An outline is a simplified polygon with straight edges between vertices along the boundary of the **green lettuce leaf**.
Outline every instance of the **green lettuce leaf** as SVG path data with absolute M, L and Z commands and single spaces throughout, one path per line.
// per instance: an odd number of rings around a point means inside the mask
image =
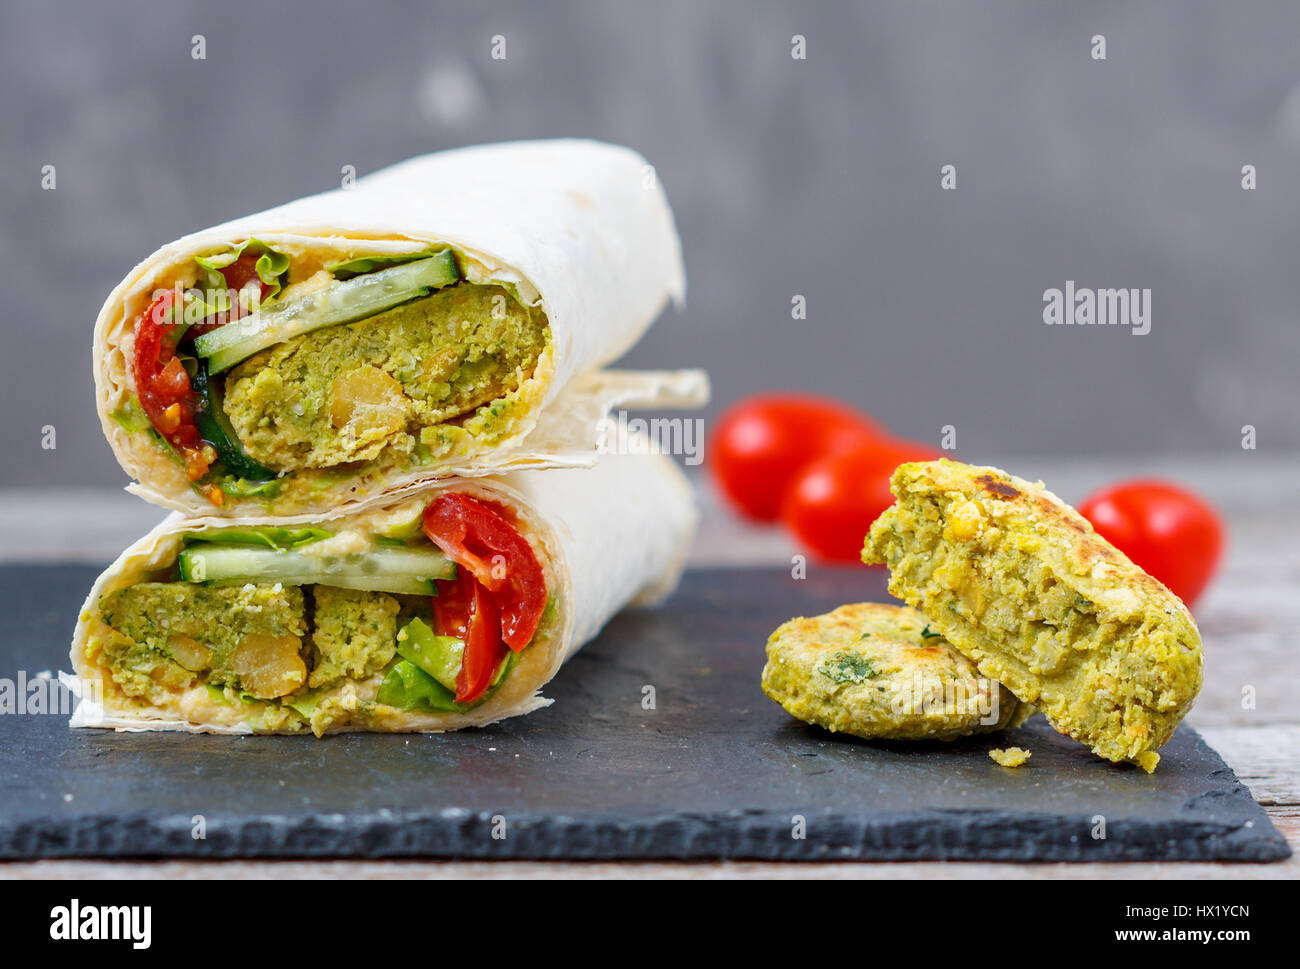
M 461 669 L 464 646 L 464 641 L 456 637 L 436 635 L 430 627 L 419 618 L 414 618 L 397 633 L 397 652 L 402 658 L 415 664 L 449 690 L 455 690 L 457 677 Z
M 125 430 L 129 432 L 145 431 L 153 427 L 136 398 L 131 397 L 121 406 L 110 414 L 111 419 Z
M 176 463 L 183 466 L 184 462 L 173 446 L 160 434 L 150 421 L 135 397 L 130 397 L 127 403 L 110 413 L 110 419 L 129 432 L 138 432 L 146 434 L 155 445 L 163 451 Z
M 225 280 L 219 272 L 233 263 L 246 251 L 260 254 L 254 266 L 260 280 L 271 289 L 266 298 L 274 299 L 282 289 L 283 278 L 288 272 L 290 260 L 287 254 L 271 249 L 267 244 L 255 238 L 251 238 L 244 243 L 222 253 L 194 258 L 196 263 L 208 273 L 206 281 L 208 291 L 225 290 Z
M 275 496 L 279 493 L 281 486 L 281 480 L 277 478 L 266 480 L 254 480 L 232 477 L 220 481 L 219 486 L 222 491 L 233 497 L 257 497 L 270 498 Z
M 453 693 L 409 660 L 402 660 L 392 667 L 381 684 L 375 699 L 381 704 L 405 710 L 416 710 L 426 712 L 462 712 L 470 707 L 455 702 Z
M 414 663 L 405 659 L 400 660 L 390 669 L 382 683 L 376 697 L 377 702 L 400 709 L 428 712 L 464 712 L 486 701 L 500 686 L 517 663 L 519 655 L 509 649 L 489 687 L 482 697 L 472 703 L 462 704 L 454 702 L 454 693 Z
M 310 719 L 317 707 L 324 692 L 323 690 L 308 690 L 290 698 L 283 699 L 281 703 L 306 718 Z
M 273 549 L 293 549 L 334 536 L 332 531 L 317 527 L 307 527 L 294 529 L 276 526 L 255 526 L 246 528 L 188 534 L 184 539 L 186 546 L 195 542 L 263 546 Z

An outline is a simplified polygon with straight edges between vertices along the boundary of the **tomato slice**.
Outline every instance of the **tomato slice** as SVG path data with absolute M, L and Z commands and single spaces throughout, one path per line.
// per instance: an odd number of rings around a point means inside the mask
M 446 493 L 435 498 L 425 510 L 423 526 L 426 536 L 463 570 L 467 571 L 490 592 L 500 613 L 500 629 L 503 640 L 515 652 L 522 650 L 533 638 L 547 603 L 547 592 L 544 574 L 532 548 L 511 521 L 488 503 L 460 493 Z
M 457 678 L 456 702 L 466 703 L 478 699 L 488 689 L 501 662 L 506 655 L 506 644 L 502 641 L 500 613 L 490 593 L 474 577 L 468 576 L 474 587 L 468 626 L 462 658 L 462 666 Z
M 435 623 L 439 635 L 451 636 L 465 640 L 470 622 L 475 586 L 477 582 L 467 570 L 460 570 L 456 578 L 436 582 L 437 594 L 432 600 Z
M 203 441 L 195 422 L 198 406 L 198 397 L 191 385 L 188 374 L 176 356 L 176 347 L 183 329 L 178 329 L 171 312 L 176 305 L 176 291 L 168 290 L 157 296 L 136 321 L 132 364 L 136 393 L 143 411 L 157 430 L 177 451 L 185 463 L 187 475 L 192 482 L 206 474 L 216 456 L 214 449 Z
M 506 654 L 506 646 L 502 639 L 500 614 L 491 594 L 468 570 L 462 570 L 456 579 L 437 582 L 438 594 L 433 601 L 436 627 L 439 634 L 460 637 L 464 643 L 461 669 L 457 676 L 455 699 L 459 704 L 475 701 L 485 693 Z

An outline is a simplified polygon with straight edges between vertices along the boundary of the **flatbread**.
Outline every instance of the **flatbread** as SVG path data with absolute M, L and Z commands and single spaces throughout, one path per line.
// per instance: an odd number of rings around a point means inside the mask
M 111 447 L 141 498 L 188 514 L 233 517 L 307 514 L 380 500 L 388 492 L 449 475 L 474 476 L 522 468 L 592 464 L 596 426 L 610 407 L 633 398 L 645 406 L 698 405 L 707 398 L 707 381 L 700 371 L 610 377 L 595 373 L 630 349 L 670 300 L 681 301 L 686 288 L 680 245 L 666 197 L 646 159 L 628 149 L 592 141 L 556 140 L 480 146 L 415 158 L 356 181 L 355 187 L 326 192 L 192 234 L 162 247 L 133 269 L 108 297 L 95 324 L 93 351 L 97 409 Z M 469 447 L 415 468 L 346 475 L 296 501 L 231 497 L 218 509 L 195 491 L 178 462 L 145 433 L 128 431 L 112 417 L 135 395 L 130 365 L 134 322 L 158 290 L 190 270 L 196 256 L 218 253 L 254 237 L 288 253 L 336 252 L 407 254 L 446 244 L 458 251 L 469 282 L 504 282 L 546 313 L 553 338 L 521 392 L 522 403 L 498 440 Z
M 440 491 L 463 491 L 510 508 L 541 562 L 557 610 L 546 636 L 541 635 L 520 654 L 518 662 L 500 688 L 483 703 L 464 713 L 399 712 L 376 723 L 344 723 L 329 731 L 437 732 L 490 723 L 549 705 L 540 692 L 562 666 L 624 606 L 656 603 L 673 590 L 684 566 L 697 521 L 692 491 L 673 460 L 646 447 L 625 445 L 606 455 L 593 468 L 521 471 L 499 476 L 442 479 L 416 486 L 387 504 L 321 514 L 314 519 L 337 532 L 366 527 L 366 521 L 401 501 L 432 499 Z M 105 594 L 148 578 L 173 564 L 187 534 L 215 527 L 243 527 L 271 522 L 185 517 L 175 513 L 124 552 L 96 581 L 84 605 L 72 643 L 71 660 L 83 698 L 73 715 L 72 726 L 98 726 L 129 730 L 179 730 L 233 734 L 255 732 L 247 723 L 250 708 L 213 702 L 201 683 L 165 706 L 145 706 L 121 693 L 86 654 L 91 638 L 102 626 L 97 603 Z M 356 690 L 362 699 L 372 698 L 380 677 Z

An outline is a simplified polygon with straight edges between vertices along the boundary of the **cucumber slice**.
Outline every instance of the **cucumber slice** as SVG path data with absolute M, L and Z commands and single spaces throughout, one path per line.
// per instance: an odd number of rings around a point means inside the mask
M 416 499 L 402 504 L 390 510 L 373 515 L 369 520 L 369 528 L 377 537 L 402 542 L 417 538 L 423 534 L 423 521 L 425 508 L 428 503 L 428 499 Z
M 456 566 L 437 548 L 379 547 L 368 552 L 342 556 L 310 554 L 301 551 L 201 542 L 183 548 L 178 560 L 183 581 L 214 585 L 277 582 L 287 585 L 318 584 L 358 590 L 421 595 L 436 594 L 433 581 L 454 578 Z
M 362 257 L 326 266 L 326 271 L 339 279 L 346 279 L 378 269 L 425 258 L 434 253 L 426 250 L 418 253 L 402 254 L 391 254 Z
M 197 354 L 207 359 L 210 374 L 219 373 L 262 350 L 320 328 L 363 319 L 457 281 L 459 274 L 452 250 L 445 250 L 435 256 L 354 277 L 325 287 L 296 299 L 277 301 L 254 313 L 224 325 L 197 338 L 194 343 Z
M 268 481 L 277 478 L 277 472 L 264 466 L 246 454 L 224 410 L 223 395 L 217 381 L 211 380 L 207 364 L 203 361 L 199 361 L 192 379 L 193 388 L 199 397 L 200 404 L 196 419 L 196 425 L 203 439 L 213 445 L 225 469 L 231 476 L 252 481 Z

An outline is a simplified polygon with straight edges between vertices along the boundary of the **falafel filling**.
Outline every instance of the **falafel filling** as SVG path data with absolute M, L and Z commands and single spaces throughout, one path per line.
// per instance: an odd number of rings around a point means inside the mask
M 215 701 L 238 704 L 256 700 L 274 702 L 272 728 L 309 728 L 319 734 L 336 722 L 348 720 L 351 712 L 344 703 L 316 703 L 318 694 L 378 675 L 395 657 L 399 616 L 428 615 L 427 598 L 350 590 L 318 585 L 301 587 L 251 583 L 239 586 L 209 587 L 182 582 L 143 582 L 111 592 L 100 601 L 99 612 L 109 632 L 97 641 L 100 661 L 123 694 L 148 703 L 165 706 L 177 693 L 204 684 Z
M 258 462 L 279 472 L 326 468 L 378 459 L 397 461 L 446 450 L 441 426 L 472 416 L 479 407 L 506 399 L 532 376 L 550 335 L 545 313 L 516 301 L 503 287 L 463 282 L 355 323 L 325 327 L 261 351 L 233 368 L 226 382 L 224 409 L 245 452 Z

